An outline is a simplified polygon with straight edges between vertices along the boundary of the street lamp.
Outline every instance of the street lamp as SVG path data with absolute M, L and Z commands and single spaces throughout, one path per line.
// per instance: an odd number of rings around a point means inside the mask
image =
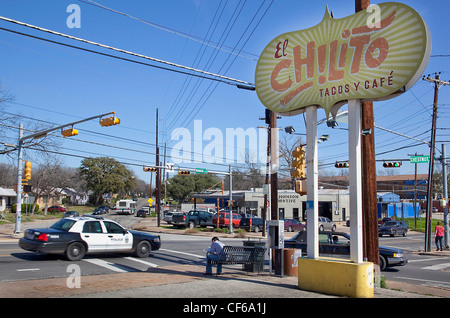
M 18 162 L 17 177 L 16 216 L 15 233 L 20 233 L 21 225 L 21 207 L 22 185 L 22 173 L 23 175 L 22 166 L 22 154 L 24 141 L 29 139 L 45 137 L 49 133 L 53 131 L 61 129 L 62 131 L 62 135 L 65 137 L 73 136 L 78 134 L 78 130 L 73 128 L 74 125 L 80 123 L 103 117 L 109 115 L 115 114 L 115 112 L 111 112 L 99 115 L 91 117 L 70 123 L 47 129 L 39 131 L 27 136 L 23 136 L 23 125 L 19 123 L 19 136 L 17 149 L 18 151 Z M 115 119 L 112 124 L 113 125 L 119 124 L 121 121 L 114 117 Z M 73 127 L 70 129 L 63 130 L 62 129 L 69 126 Z

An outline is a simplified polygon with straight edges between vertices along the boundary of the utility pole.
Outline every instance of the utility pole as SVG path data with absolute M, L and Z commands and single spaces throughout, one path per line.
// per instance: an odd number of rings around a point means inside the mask
M 444 230 L 444 244 L 445 248 L 449 248 L 449 235 L 448 230 L 449 232 L 448 221 L 448 192 L 447 175 L 446 154 L 446 149 L 445 144 L 442 144 L 442 153 L 441 160 L 442 164 L 443 182 L 443 196 L 445 201 L 444 212 L 444 217 L 443 219 L 445 232 Z
M 373 101 L 365 101 L 361 103 L 362 116 L 361 129 L 371 132 L 362 137 L 362 179 L 363 235 L 363 252 L 364 256 L 368 261 L 379 265 L 379 251 L 377 213 L 377 189 L 375 163 L 374 121 L 373 105 Z M 370 0 L 355 0 L 355 12 L 366 10 L 370 5 Z
M 423 80 L 431 82 L 435 84 L 434 93 L 433 111 L 432 122 L 431 136 L 430 153 L 430 157 L 428 174 L 427 197 L 426 222 L 425 235 L 425 252 L 431 252 L 431 240 L 432 206 L 432 196 L 433 178 L 434 164 L 435 146 L 436 124 L 437 117 L 438 95 L 440 86 L 450 85 L 450 83 L 440 80 L 440 72 L 435 74 L 435 78 L 430 78 L 429 74 L 425 79 L 424 75 Z
M 159 154 L 158 133 L 158 107 L 156 110 L 156 163 L 158 167 L 156 171 L 156 190 L 155 195 L 156 199 L 156 203 L 155 207 L 157 215 L 157 225 L 159 228 L 160 224 L 160 175 L 160 171 L 161 171 L 159 167 L 160 163 Z

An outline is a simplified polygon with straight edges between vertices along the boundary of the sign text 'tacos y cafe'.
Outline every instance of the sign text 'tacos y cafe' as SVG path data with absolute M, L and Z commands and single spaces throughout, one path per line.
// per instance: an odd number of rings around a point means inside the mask
M 327 114 L 335 114 L 339 108 L 350 99 L 373 100 L 387 99 L 406 91 L 420 78 L 428 62 L 431 50 L 431 40 L 427 26 L 419 14 L 410 7 L 400 3 L 382 3 L 345 18 L 337 19 L 332 18 L 327 9 L 322 22 L 311 28 L 282 34 L 271 41 L 263 51 L 258 61 L 255 74 L 255 84 L 258 97 L 267 108 L 282 115 L 293 115 L 303 112 L 306 106 L 316 105 L 324 108 Z

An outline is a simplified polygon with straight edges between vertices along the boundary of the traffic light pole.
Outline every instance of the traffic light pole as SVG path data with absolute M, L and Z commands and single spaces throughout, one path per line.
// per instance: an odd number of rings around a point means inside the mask
M 19 129 L 18 148 L 17 146 L 18 154 L 17 182 L 16 201 L 16 214 L 15 233 L 17 234 L 21 232 L 21 212 L 22 190 L 22 174 L 23 176 L 22 165 L 23 147 L 24 141 L 33 138 L 38 138 L 45 137 L 48 133 L 70 126 L 95 119 L 103 117 L 108 115 L 115 114 L 115 112 L 110 112 L 108 113 L 91 117 L 77 121 L 55 127 L 43 130 L 37 132 L 27 136 L 23 136 L 23 125 L 19 123 Z
M 18 165 L 17 178 L 16 201 L 16 214 L 15 233 L 20 233 L 21 229 L 21 208 L 22 186 L 22 164 L 23 134 L 23 124 L 19 124 L 18 157 Z

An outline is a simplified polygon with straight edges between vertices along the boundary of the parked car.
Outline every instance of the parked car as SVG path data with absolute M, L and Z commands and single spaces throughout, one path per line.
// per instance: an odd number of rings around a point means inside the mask
M 257 233 L 261 231 L 263 228 L 263 219 L 261 218 L 250 218 L 245 217 L 241 218 L 239 227 L 247 231 L 251 231 L 250 230 Z
M 173 214 L 172 219 L 172 225 L 175 227 L 186 227 L 193 228 L 197 226 L 205 227 L 208 226 L 213 226 L 214 223 L 212 222 L 213 216 L 210 212 L 202 211 L 192 210 L 187 213 L 179 213 Z
M 230 216 L 229 212 L 219 212 L 219 213 L 215 215 L 214 216 L 212 222 L 215 227 L 217 223 L 217 216 L 218 214 L 219 219 L 219 227 L 224 228 L 228 228 L 230 223 Z M 237 228 L 240 226 L 240 222 L 242 218 L 240 214 L 236 213 L 232 213 L 232 224 L 233 228 Z
M 294 219 L 284 219 L 284 230 L 288 232 L 298 231 L 302 231 L 306 229 L 306 226 L 303 224 L 298 220 Z
M 332 221 L 326 217 L 319 217 L 318 219 L 319 227 L 319 231 L 327 231 L 329 230 L 333 232 L 336 231 L 336 223 Z
M 67 211 L 63 214 L 62 218 L 73 217 L 79 216 L 79 213 L 76 211 Z
M 385 222 L 390 221 L 394 221 L 396 220 L 390 217 L 384 217 L 383 219 L 379 220 L 378 221 L 378 226 L 380 226 L 384 224 Z
M 350 237 L 347 233 L 326 231 L 322 232 L 319 232 L 319 253 L 323 254 L 344 255 L 350 255 Z M 379 250 L 380 258 L 379 256 L 380 270 L 384 270 L 388 267 L 406 265 L 408 261 L 401 250 L 389 247 L 379 246 Z M 302 256 L 307 250 L 307 231 L 300 232 L 290 239 L 285 239 L 284 244 L 285 248 L 294 248 L 302 250 Z
M 147 215 L 147 211 L 143 209 L 139 209 L 136 213 L 136 217 L 144 217 L 144 219 Z
M 19 245 L 22 249 L 30 251 L 52 254 L 64 254 L 71 261 L 80 261 L 86 254 L 93 253 L 134 253 L 137 257 L 144 258 L 148 257 L 151 251 L 159 250 L 161 243 L 160 237 L 146 233 L 128 230 L 124 228 L 119 224 L 111 220 L 104 219 L 97 216 L 84 216 L 82 217 L 70 217 L 61 219 L 49 228 L 33 229 L 28 229 L 24 232 L 24 236 L 19 241 Z
M 64 207 L 60 206 L 52 206 L 48 207 L 47 211 L 64 212 L 66 212 L 66 209 Z M 46 210 L 44 209 L 46 208 L 42 209 L 42 211 Z
M 400 234 L 404 236 L 406 236 L 408 229 L 408 227 L 404 221 L 388 221 L 381 225 L 378 229 L 378 234 L 381 238 L 382 235 L 389 235 L 393 237 L 394 237 Z
M 169 224 L 171 224 L 172 220 L 172 219 L 174 212 L 170 211 L 165 211 L 164 214 L 163 220 L 167 222 Z
M 105 210 L 107 209 L 100 207 L 96 209 L 95 209 L 92 214 L 95 215 L 99 215 L 108 213 L 109 210 Z

